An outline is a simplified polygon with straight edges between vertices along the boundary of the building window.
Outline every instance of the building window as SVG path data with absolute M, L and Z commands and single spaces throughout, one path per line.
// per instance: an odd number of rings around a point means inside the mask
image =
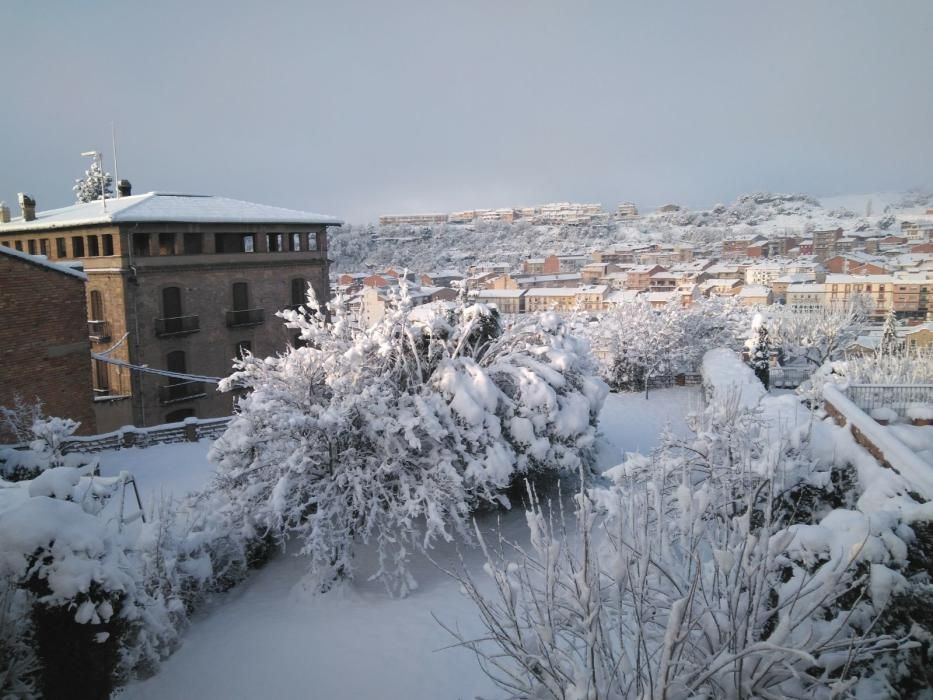
M 303 278 L 295 278 L 291 280 L 291 305 L 295 306 L 305 304 L 307 300 L 307 281 Z
M 112 234 L 103 234 L 101 238 L 102 240 L 103 256 L 114 256 L 113 238 Z
M 56 238 L 56 254 L 58 258 L 67 258 L 66 240 L 65 238 Z
M 267 238 L 268 252 L 283 252 L 283 234 L 277 233 L 268 233 Z
M 98 360 L 93 360 L 94 364 L 94 390 L 96 394 L 109 394 L 110 387 L 109 382 L 109 368 L 105 362 Z
M 27 250 L 30 255 L 36 255 L 36 241 L 33 239 L 29 239 L 27 242 Z
M 73 257 L 84 257 L 85 254 L 84 249 L 84 241 L 83 237 L 79 236 L 72 237 L 72 253 Z
M 88 257 L 95 257 L 100 255 L 98 237 L 95 235 L 91 235 L 87 237 L 88 251 Z
M 184 233 L 183 245 L 184 255 L 202 254 L 203 240 L 201 234 L 197 233 Z
M 314 232 L 308 232 L 307 235 L 307 251 L 318 251 L 317 238 L 317 234 Z
M 23 250 L 22 242 L 18 240 L 14 242 L 15 248 L 17 250 L 22 252 Z
M 159 233 L 159 256 L 170 256 L 175 254 L 175 234 L 170 232 Z
M 182 309 L 181 292 L 180 287 L 167 287 L 162 290 L 162 305 L 163 317 L 166 319 L 177 318 L 183 315 Z
M 238 342 L 235 347 L 235 359 L 240 360 L 245 358 L 247 354 L 251 353 L 251 342 L 247 340 L 243 340 Z
M 244 282 L 238 282 L 233 284 L 232 290 L 233 292 L 233 311 L 249 310 L 249 301 L 248 284 Z
M 289 237 L 290 241 L 290 248 L 289 248 L 291 252 L 297 252 L 301 251 L 301 233 L 291 233 Z
M 92 321 L 100 321 L 104 320 L 104 309 L 101 292 L 97 290 L 92 290 L 90 293 L 90 316 Z
M 149 256 L 150 252 L 149 247 L 149 234 L 138 234 L 133 234 L 132 241 L 132 250 L 134 257 L 142 257 Z
M 48 256 L 49 251 L 48 250 L 48 239 L 39 239 L 39 251 L 41 255 Z
M 215 242 L 215 252 L 220 254 L 229 253 L 250 253 L 254 251 L 254 238 L 253 234 L 231 233 L 219 233 L 214 236 Z

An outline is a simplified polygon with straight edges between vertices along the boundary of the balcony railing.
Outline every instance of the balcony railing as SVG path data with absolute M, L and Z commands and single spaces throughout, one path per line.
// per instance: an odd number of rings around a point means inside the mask
M 109 322 L 105 321 L 88 321 L 88 331 L 89 337 L 92 341 L 101 342 L 107 342 L 111 340 L 111 334 Z
M 202 397 L 206 395 L 204 388 L 204 383 L 200 381 L 181 381 L 159 387 L 159 400 L 163 405 Z
M 226 322 L 228 327 L 238 327 L 259 325 L 264 322 L 264 308 L 257 308 L 255 309 L 235 310 L 226 312 Z
M 155 318 L 155 332 L 157 337 L 165 337 L 183 335 L 193 333 L 199 331 L 199 316 L 195 315 L 161 318 Z

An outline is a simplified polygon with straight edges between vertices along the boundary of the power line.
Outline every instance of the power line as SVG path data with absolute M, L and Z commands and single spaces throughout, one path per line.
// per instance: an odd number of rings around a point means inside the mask
M 91 353 L 93 359 L 109 364 L 121 367 L 125 367 L 134 371 L 190 381 L 198 381 L 216 384 L 220 382 L 222 378 L 174 372 L 167 370 L 163 370 L 140 365 L 135 365 L 121 360 L 115 359 L 101 353 Z

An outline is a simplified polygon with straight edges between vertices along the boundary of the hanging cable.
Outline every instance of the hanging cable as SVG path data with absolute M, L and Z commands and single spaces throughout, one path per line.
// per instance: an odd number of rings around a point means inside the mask
M 93 359 L 109 364 L 121 367 L 125 367 L 134 371 L 190 381 L 198 381 L 216 384 L 220 382 L 222 378 L 174 372 L 167 370 L 163 370 L 140 365 L 136 365 L 109 357 L 101 353 L 91 353 Z

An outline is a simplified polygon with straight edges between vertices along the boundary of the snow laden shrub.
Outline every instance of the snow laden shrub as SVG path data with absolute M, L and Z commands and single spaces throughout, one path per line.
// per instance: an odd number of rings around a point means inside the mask
M 29 610 L 25 592 L 18 589 L 10 579 L 3 577 L 0 581 L 0 698 L 32 699 L 38 696 L 36 685 L 36 677 L 39 666 L 32 644 L 31 629 L 28 622 Z
M 44 416 L 39 400 L 31 404 L 23 401 L 20 396 L 15 396 L 11 407 L 0 407 L 0 419 L 7 433 L 14 436 L 17 442 L 26 448 L 0 447 L 0 477 L 10 481 L 19 481 L 36 477 L 45 469 L 58 466 L 81 467 L 90 464 L 96 465 L 96 461 L 84 455 L 74 454 L 64 455 L 66 443 L 81 425 L 77 422 L 66 418 Z
M 777 349 L 783 365 L 800 365 L 819 367 L 828 361 L 842 359 L 846 349 L 857 339 L 872 307 L 873 301 L 863 295 L 855 295 L 846 306 L 824 306 L 812 311 L 804 311 L 792 307 L 775 305 L 768 308 L 766 320 L 771 341 Z
M 269 547 L 239 530 L 230 504 L 222 493 L 207 491 L 192 494 L 180 499 L 164 497 L 153 505 L 134 542 L 133 554 L 139 594 L 146 602 L 126 612 L 130 622 L 121 646 L 117 677 L 122 682 L 134 677 L 148 677 L 156 672 L 162 660 L 176 649 L 189 625 L 190 616 L 210 599 L 211 595 L 228 590 L 246 578 L 250 569 L 263 562 L 262 552 Z
M 319 306 L 311 296 L 306 310 L 281 312 L 290 327 L 299 330 L 302 345 L 272 358 L 247 357 L 235 365 L 236 372 L 220 386 L 223 390 L 248 389 L 226 433 L 215 442 L 210 455 L 219 467 L 218 486 L 239 510 L 243 528 L 274 537 L 279 543 L 296 536 L 310 560 L 310 578 L 319 591 L 354 573 L 353 552 L 355 542 L 375 543 L 380 563 L 376 575 L 392 590 L 403 594 L 415 585 L 406 567 L 411 550 L 468 533 L 469 512 L 483 504 L 508 504 L 504 491 L 521 475 L 552 471 L 575 471 L 592 463 L 596 419 L 608 390 L 591 365 L 587 343 L 569 334 L 554 313 L 525 318 L 505 328 L 494 311 L 484 306 L 456 306 L 433 313 L 411 308 L 404 284 L 393 310 L 371 328 L 361 328 L 339 297 L 332 306 Z
M 0 490 L 0 577 L 27 593 L 30 603 L 30 626 L 34 652 L 41 667 L 38 685 L 43 697 L 108 697 L 112 690 L 120 639 L 126 623 L 121 612 L 131 601 L 136 587 L 121 532 L 108 526 L 107 520 L 94 514 L 101 504 L 88 479 L 88 470 L 54 466 L 30 481 L 9 485 L 3 481 Z M 82 680 L 79 688 L 74 687 L 77 677 Z
M 614 305 L 588 333 L 594 346 L 602 350 L 603 376 L 613 389 L 621 391 L 645 391 L 652 380 L 663 377 L 670 378 L 677 374 L 695 372 L 704 353 L 711 348 L 723 345 L 736 346 L 739 327 L 747 315 L 747 310 L 731 302 L 715 299 L 697 303 L 685 308 L 674 302 L 655 310 L 647 301 L 639 300 Z
M 478 639 L 447 628 L 459 643 L 475 652 L 483 670 L 512 698 L 794 698 L 897 697 L 884 676 L 882 665 L 915 647 L 906 629 L 879 630 L 876 625 L 898 584 L 906 554 L 905 534 L 894 514 L 869 514 L 843 508 L 816 508 L 802 519 L 787 496 L 793 486 L 805 483 L 822 493 L 832 492 L 830 470 L 809 453 L 804 425 L 775 429 L 767 408 L 722 392 L 694 422 L 694 437 L 685 442 L 667 441 L 653 456 L 633 455 L 606 474 L 609 484 L 581 491 L 575 499 L 575 519 L 543 506 L 531 490 L 527 517 L 530 547 L 504 540 L 484 544 L 493 589 L 463 573 L 453 573 L 477 607 L 485 629 Z M 763 390 L 749 369 L 742 365 L 750 386 Z

